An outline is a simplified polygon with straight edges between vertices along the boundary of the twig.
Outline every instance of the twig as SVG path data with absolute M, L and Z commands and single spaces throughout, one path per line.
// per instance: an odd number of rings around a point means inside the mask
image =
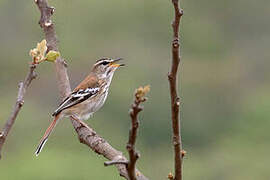
M 126 166 L 128 178 L 130 180 L 135 180 L 140 179 L 141 174 L 137 171 L 135 166 L 137 161 L 139 157 L 139 153 L 136 151 L 135 146 L 137 136 L 137 132 L 139 127 L 139 123 L 138 116 L 139 112 L 143 110 L 143 108 L 140 104 L 146 101 L 148 99 L 144 96 L 150 91 L 150 86 L 144 86 L 146 87 L 141 87 L 137 89 L 136 88 L 134 101 L 129 112 L 129 114 L 131 118 L 131 126 L 129 132 L 129 139 L 126 148 L 129 154 L 129 161 L 125 160 L 123 160 L 120 155 L 120 158 L 115 160 L 105 162 L 104 165 L 107 166 L 111 165 L 122 164 Z
M 139 157 L 139 153 L 135 150 L 135 146 L 139 124 L 138 116 L 139 112 L 143 110 L 143 108 L 140 104 L 145 101 L 146 101 L 145 94 L 150 90 L 149 86 L 145 86 L 144 88 L 141 87 L 136 90 L 135 93 L 135 97 L 134 102 L 131 107 L 130 112 L 131 122 L 131 127 L 129 131 L 129 139 L 126 148 L 129 154 L 129 162 L 127 166 L 127 169 L 129 177 L 130 180 L 135 180 L 137 179 L 135 169 L 135 164 Z
M 72 123 L 78 135 L 78 137 L 81 143 L 85 144 L 97 153 L 102 155 L 109 160 L 123 159 L 124 162 L 128 160 L 123 156 L 121 152 L 115 149 L 104 139 L 97 134 L 93 129 L 88 126 L 84 124 L 79 123 L 75 120 L 71 118 Z M 57 40 L 53 22 L 52 23 L 51 17 L 55 10 L 53 7 L 49 7 L 47 0 L 34 0 L 40 10 L 41 16 L 39 23 L 43 30 L 48 44 L 48 50 L 58 50 Z M 62 58 L 58 58 L 55 63 L 55 69 L 57 76 L 58 87 L 62 98 L 66 97 L 71 92 L 69 80 L 67 72 L 67 66 L 65 62 Z M 122 176 L 128 179 L 128 177 L 125 165 L 121 164 L 116 164 L 116 166 L 121 176 Z M 139 175 L 138 180 L 147 180 L 147 178 L 137 170 L 136 170 Z
M 104 166 L 108 166 L 112 165 L 121 164 L 128 165 L 128 161 L 127 161 L 113 160 L 112 161 L 108 161 L 104 162 Z
M 169 84 L 170 88 L 171 104 L 172 126 L 173 132 L 173 137 L 174 155 L 175 175 L 174 180 L 182 180 L 182 145 L 180 129 L 180 117 L 179 113 L 180 105 L 180 98 L 178 97 L 177 90 L 177 74 L 178 68 L 180 61 L 180 54 L 179 33 L 179 27 L 181 18 L 183 14 L 183 10 L 179 8 L 179 1 L 177 0 L 172 0 L 173 6 L 174 6 L 175 14 L 174 19 L 172 23 L 173 32 L 172 51 L 172 63 L 170 72 L 168 76 Z
M 6 122 L 2 131 L 1 133 L 0 131 L 0 159 L 1 157 L 1 152 L 6 139 L 15 121 L 17 116 L 21 109 L 24 103 L 24 98 L 26 91 L 33 79 L 35 79 L 37 75 L 34 71 L 36 67 L 36 65 L 30 65 L 29 67 L 29 71 L 23 82 L 20 82 L 19 84 L 19 88 L 17 97 L 16 102 L 14 106 L 13 110 L 9 118 Z

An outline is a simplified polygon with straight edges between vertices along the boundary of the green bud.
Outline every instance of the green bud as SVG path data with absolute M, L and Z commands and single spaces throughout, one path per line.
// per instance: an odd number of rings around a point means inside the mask
M 47 61 L 54 62 L 60 55 L 61 54 L 57 51 L 54 51 L 52 50 L 50 51 L 46 54 L 45 59 Z

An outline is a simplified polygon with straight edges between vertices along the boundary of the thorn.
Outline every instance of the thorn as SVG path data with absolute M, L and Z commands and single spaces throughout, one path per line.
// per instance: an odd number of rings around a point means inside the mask
M 177 37 L 176 39 L 174 39 L 172 43 L 174 48 L 178 48 L 179 46 L 179 41 Z
M 46 21 L 44 25 L 46 26 L 44 27 L 48 27 L 52 25 L 52 21 L 51 20 L 47 20 L 49 21 Z
M 171 81 L 174 79 L 173 75 L 169 73 L 168 74 L 168 80 Z
M 180 106 L 180 98 L 178 96 L 176 99 L 176 105 L 179 106 Z
M 51 14 L 52 16 L 55 11 L 55 8 L 52 6 L 50 7 L 51 11 Z
M 18 103 L 19 106 L 23 106 L 24 102 L 23 100 L 19 100 Z
M 138 159 L 140 158 L 140 154 L 137 152 L 135 152 L 135 156 L 137 160 Z
M 179 137 L 175 136 L 173 136 L 173 142 L 174 146 L 181 144 L 180 143 Z
M 184 14 L 184 10 L 182 9 L 181 10 L 180 8 L 179 13 L 181 16 Z
M 67 69 L 68 65 L 67 62 L 65 61 L 67 60 L 63 60 L 63 64 L 65 68 L 66 67 Z
M 182 158 L 188 153 L 184 150 L 181 150 L 181 154 Z

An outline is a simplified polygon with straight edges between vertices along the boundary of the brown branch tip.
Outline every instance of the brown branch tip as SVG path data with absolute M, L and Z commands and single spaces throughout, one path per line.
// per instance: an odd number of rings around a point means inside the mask
M 171 173 L 173 172 L 170 172 L 167 177 L 169 180 L 173 180 L 174 178 L 173 174 Z
M 126 167 L 127 169 L 128 175 L 130 180 L 136 180 L 138 175 L 135 170 L 135 164 L 139 157 L 139 153 L 136 151 L 135 146 L 137 136 L 137 132 L 139 127 L 138 113 L 144 108 L 140 105 L 143 101 L 144 102 L 148 99 L 144 96 L 150 91 L 150 87 L 148 84 L 147 86 L 141 87 L 135 90 L 135 97 L 134 102 L 131 107 L 130 111 L 131 123 L 131 127 L 129 131 L 129 139 L 126 148 L 129 154 L 129 161 Z
M 144 96 L 150 91 L 150 85 L 147 85 L 143 87 L 139 87 L 139 88 L 135 90 L 135 101 L 138 102 L 143 102 L 147 100 L 148 99 Z

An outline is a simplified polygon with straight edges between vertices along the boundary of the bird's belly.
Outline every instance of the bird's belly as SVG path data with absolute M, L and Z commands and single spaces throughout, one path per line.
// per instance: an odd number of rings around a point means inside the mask
M 106 99 L 107 95 L 107 93 L 103 94 L 102 93 L 101 97 L 95 97 L 99 99 L 97 100 L 93 98 L 93 99 L 91 98 L 82 104 L 82 106 L 85 106 L 81 108 L 83 109 L 83 111 L 81 111 L 79 115 L 78 115 L 81 120 L 85 120 L 89 119 L 90 116 L 97 111 L 102 107 Z

